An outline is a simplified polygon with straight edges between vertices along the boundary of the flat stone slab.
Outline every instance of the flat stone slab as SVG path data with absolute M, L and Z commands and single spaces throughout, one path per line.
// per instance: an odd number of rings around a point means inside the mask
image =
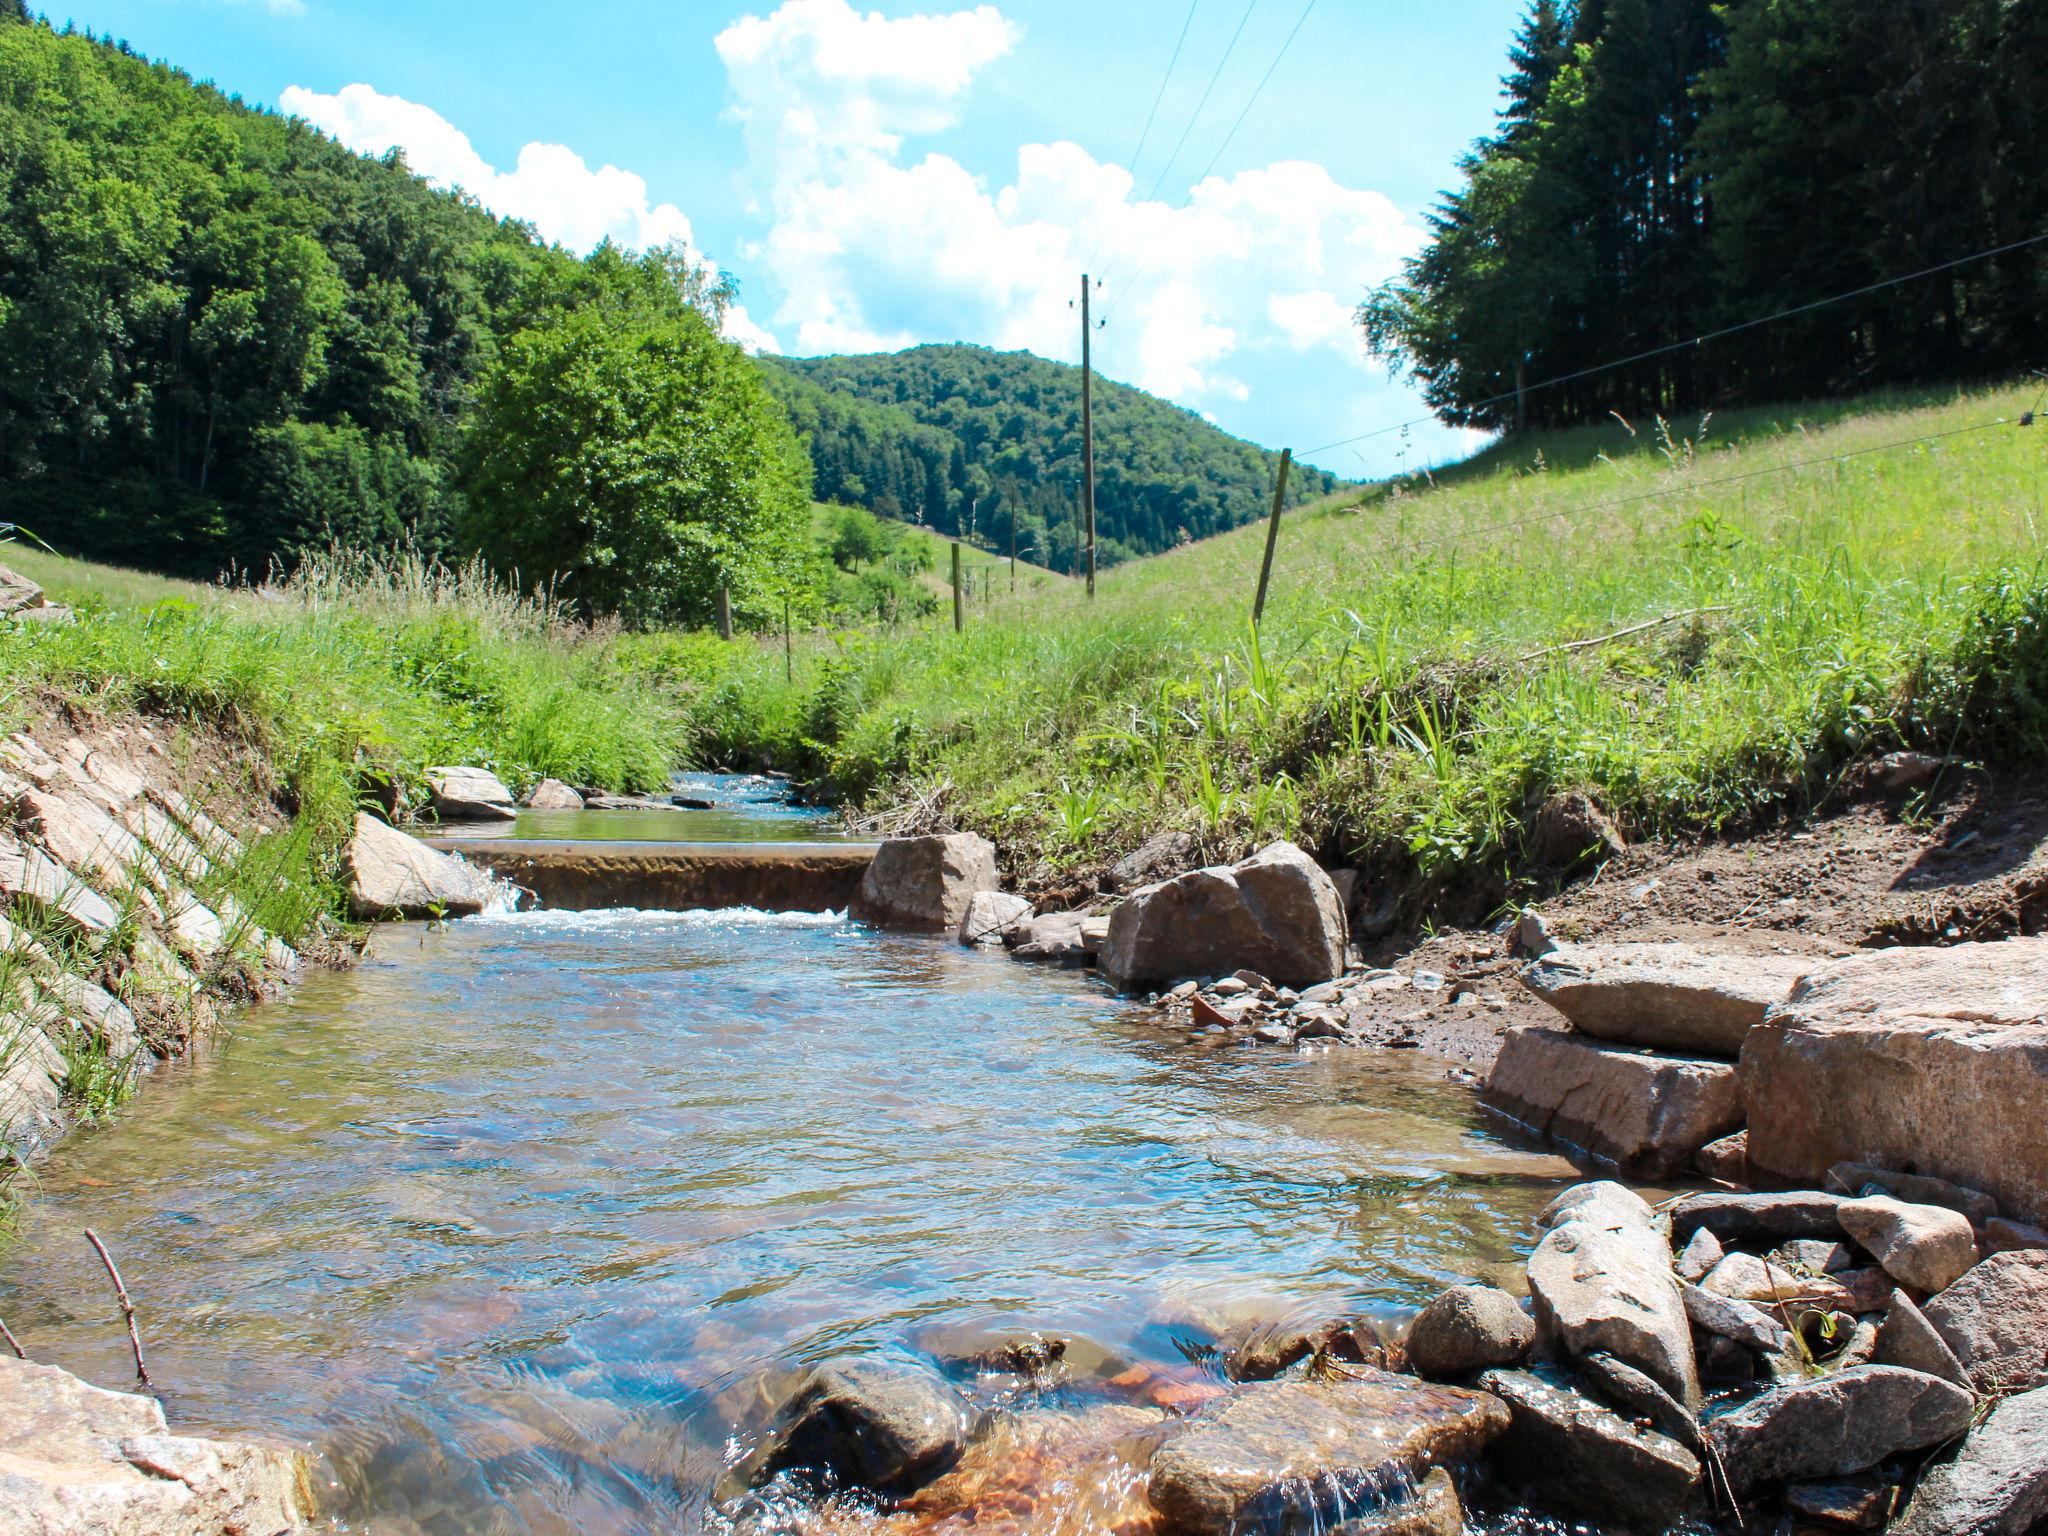
M 1636 1172 L 1660 1177 L 1684 1170 L 1699 1149 L 1741 1125 L 1743 1114 L 1735 1067 L 1731 1063 L 1673 1056 L 1604 1043 L 1587 1036 L 1532 1025 L 1509 1030 L 1489 1077 L 1484 1102 L 1532 1128 Z
M 1963 1435 L 1970 1427 L 1974 1404 L 1970 1393 L 1948 1381 L 1899 1367 L 1866 1364 L 1771 1389 L 1703 1426 L 1733 1486 L 1740 1491 L 1779 1481 L 1833 1477 L 1863 1471 L 1896 1454 L 1935 1447 Z
M 1709 1192 L 1687 1197 L 1671 1209 L 1674 1238 L 1683 1243 L 1703 1228 L 1727 1245 L 1765 1244 L 1797 1239 L 1839 1239 L 1843 1234 L 1838 1214 L 1847 1197 L 1813 1191 L 1781 1193 L 1739 1193 Z
M 310 1530 L 315 1511 L 307 1464 L 301 1454 L 281 1447 L 173 1435 L 153 1398 L 101 1390 L 57 1368 L 0 1356 L 0 1531 L 50 1536 L 221 1536 L 232 1531 L 269 1535 Z
M 1508 1427 L 1508 1412 L 1498 1399 L 1484 1393 L 1424 1384 L 1412 1378 L 1361 1367 L 1350 1377 L 1332 1382 L 1284 1381 L 1247 1386 L 1201 1411 L 1154 1453 L 1149 1476 L 1150 1501 L 1181 1531 L 1207 1536 L 1314 1517 L 1330 1523 L 1364 1514 L 1421 1479 L 1431 1465 L 1472 1455 Z
M 1522 984 L 1569 1019 L 1577 1030 L 1606 1040 L 1676 1052 L 1734 1058 L 1748 1032 L 1762 1022 L 1769 1007 L 1787 999 L 1796 980 L 1815 965 L 1811 959 L 1784 956 L 1720 954 L 1673 942 L 1560 946 L 1521 971 Z
M 750 907 L 771 911 L 839 911 L 848 906 L 876 852 L 876 844 L 688 844 L 463 838 L 433 838 L 428 847 L 457 853 L 533 894 L 542 907 L 564 911 L 632 907 L 651 910 Z
M 1490 1370 L 1480 1377 L 1480 1386 L 1503 1400 L 1511 1411 L 1511 1428 L 1488 1457 L 1509 1478 L 1534 1490 L 1547 1504 L 1661 1531 L 1674 1522 L 1692 1499 L 1701 1477 L 1700 1461 L 1684 1446 L 1663 1434 L 1634 1426 L 1614 1412 L 1562 1384 L 1523 1370 Z
M 1846 1162 L 1909 1170 L 1983 1192 L 2008 1216 L 2038 1223 L 2048 1216 L 2048 1102 L 2048 938 L 2018 938 L 2002 942 L 1874 952 L 1831 963 L 1809 974 L 1743 1043 L 1740 1072 L 1748 1119 L 1750 1165 L 1772 1179 L 1818 1185 L 1833 1166 Z

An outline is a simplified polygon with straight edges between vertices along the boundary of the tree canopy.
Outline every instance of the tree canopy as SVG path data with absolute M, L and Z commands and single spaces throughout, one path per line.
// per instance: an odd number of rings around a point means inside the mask
M 1007 549 L 1011 498 L 1016 502 L 1021 553 L 1056 570 L 1075 569 L 1081 465 L 1080 370 L 1022 352 L 1004 353 L 969 345 L 936 345 L 890 354 L 808 359 L 768 358 L 771 385 L 809 442 L 819 496 Z M 1103 563 L 1159 551 L 1253 521 L 1268 509 L 1277 455 L 1224 433 L 1201 417 L 1130 387 L 1099 379 L 1095 388 L 1098 558 Z M 1308 466 L 1297 466 L 1290 477 L 1290 503 L 1329 494 L 1341 482 Z
M 1569 424 L 1615 410 L 1629 414 L 2002 373 L 2038 360 L 2048 325 L 2048 252 L 2036 245 L 1614 370 L 1607 364 L 2048 232 L 2048 190 L 2036 175 L 2048 10 L 2013 0 L 1910 0 L 1875 6 L 1799 0 L 1536 0 L 1513 40 L 1500 125 L 1460 163 L 1461 180 L 1430 215 L 1432 238 L 1399 279 L 1370 296 L 1359 314 L 1372 348 L 1412 369 L 1431 405 L 1452 422 L 1492 427 Z

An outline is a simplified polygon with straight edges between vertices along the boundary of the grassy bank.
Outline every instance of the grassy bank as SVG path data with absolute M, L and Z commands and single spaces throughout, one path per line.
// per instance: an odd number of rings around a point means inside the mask
M 1166 824 L 1190 828 L 1221 853 L 1282 832 L 1425 889 L 1480 870 L 1482 892 L 1520 864 L 1530 812 L 1552 790 L 1588 788 L 1636 834 L 1722 826 L 1814 799 L 1854 757 L 1892 745 L 2034 757 L 2048 740 L 2040 531 L 2048 428 L 2017 426 L 2039 387 L 1767 411 L 1676 424 L 1622 423 L 1505 443 L 1445 476 L 1306 508 L 1283 531 L 1263 630 L 1248 625 L 1264 529 L 1250 529 L 1104 574 L 1095 604 L 1068 583 L 975 612 L 964 637 L 940 624 L 819 639 L 801 649 L 793 684 L 778 651 L 697 652 L 689 727 L 700 758 L 775 761 L 823 776 L 886 827 L 952 820 L 987 832 L 1046 877 L 1106 858 Z

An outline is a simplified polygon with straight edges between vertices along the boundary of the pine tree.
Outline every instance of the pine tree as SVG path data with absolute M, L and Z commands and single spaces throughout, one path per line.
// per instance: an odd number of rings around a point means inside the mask
M 1502 81 L 1506 106 L 1501 115 L 1502 125 L 1495 142 L 1510 148 L 1526 143 L 1538 128 L 1552 85 L 1569 54 L 1567 20 L 1556 0 L 1536 0 L 1522 22 L 1508 52 L 1511 71 Z

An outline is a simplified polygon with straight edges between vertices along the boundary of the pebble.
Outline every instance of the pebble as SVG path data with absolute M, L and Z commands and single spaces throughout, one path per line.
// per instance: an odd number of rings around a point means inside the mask
M 1216 982 L 1208 989 L 1213 995 L 1221 997 L 1230 997 L 1243 994 L 1251 990 L 1251 985 L 1240 977 L 1230 976 Z

